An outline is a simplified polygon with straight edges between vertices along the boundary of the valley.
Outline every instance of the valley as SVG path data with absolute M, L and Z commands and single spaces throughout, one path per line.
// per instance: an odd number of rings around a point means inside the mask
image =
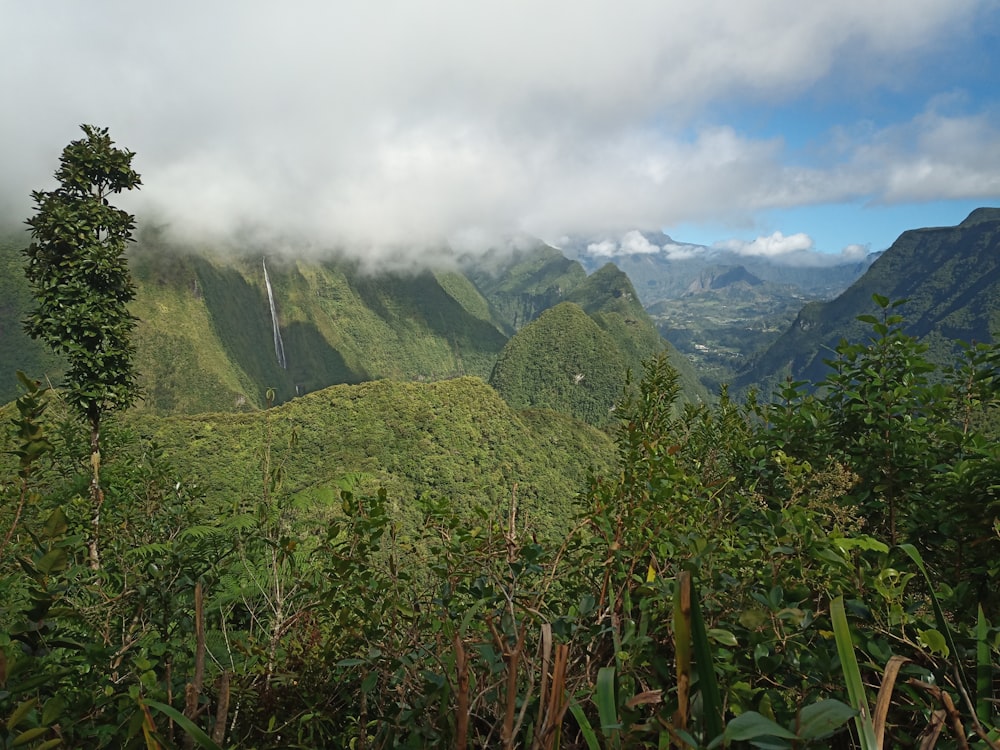
M 639 685 L 659 685 L 677 706 L 707 700 L 709 715 L 691 715 L 688 726 L 708 738 L 754 722 L 756 737 L 849 738 L 852 710 L 842 686 L 854 647 L 876 666 L 906 653 L 911 675 L 939 679 L 952 652 L 995 654 L 987 618 L 998 618 L 1000 352 L 985 341 L 959 354 L 950 336 L 977 338 L 997 325 L 1000 209 L 981 209 L 957 227 L 908 231 L 837 296 L 828 288 L 763 278 L 746 265 L 701 265 L 673 298 L 661 286 L 648 303 L 619 264 L 590 267 L 546 245 L 439 270 L 371 274 L 345 258 L 297 259 L 254 248 L 237 253 L 197 252 L 143 237 L 128 255 L 138 292 L 132 305 L 141 400 L 102 428 L 101 570 L 88 569 L 80 544 L 95 529 L 86 495 L 89 450 L 80 423 L 57 389 L 61 363 L 18 329 L 30 297 L 17 281 L 17 240 L 0 243 L 7 295 L 0 327 L 11 389 L 0 414 L 11 427 L 0 440 L 0 517 L 9 530 L 1 554 L 5 668 L 18 700 L 36 690 L 50 716 L 86 714 L 69 728 L 33 713 L 11 725 L 21 738 L 57 734 L 87 743 L 99 736 L 153 734 L 182 691 L 212 712 L 185 707 L 183 730 L 205 747 L 285 747 L 281 734 L 295 731 L 301 746 L 340 747 L 363 736 L 377 745 L 447 746 L 456 735 L 453 718 L 476 711 L 479 738 L 495 734 L 518 704 L 538 722 L 556 722 L 578 748 L 598 715 L 579 703 L 571 718 L 550 718 L 532 692 L 554 695 L 535 653 L 558 647 L 561 690 L 578 702 L 599 691 L 581 658 L 600 665 L 598 683 L 616 677 L 634 697 L 608 706 L 639 747 L 661 746 L 677 708 L 644 701 Z M 891 556 L 899 569 L 952 571 L 938 594 L 952 622 L 939 619 L 922 591 L 885 588 Z M 694 698 L 670 687 L 693 674 L 680 655 L 693 647 L 703 664 L 725 664 L 730 672 L 702 674 Z M 885 708 L 901 738 L 922 730 L 903 728 L 927 699 L 906 693 Z M 827 717 L 819 730 L 802 729 L 805 710 Z M 922 635 L 904 643 L 887 635 L 890 625 Z M 126 666 L 107 673 L 109 653 L 127 654 Z M 712 691 L 726 690 L 728 708 L 713 704 Z M 11 371 L 27 369 L 40 379 L 19 381 Z M 107 647 L 75 647 L 79 635 Z M 910 297 L 901 306 L 876 290 Z M 359 732 L 356 715 L 377 716 Z M 150 692 L 121 691 L 117 679 Z M 817 370 L 817 352 L 836 366 Z M 742 404 L 746 389 L 762 395 Z

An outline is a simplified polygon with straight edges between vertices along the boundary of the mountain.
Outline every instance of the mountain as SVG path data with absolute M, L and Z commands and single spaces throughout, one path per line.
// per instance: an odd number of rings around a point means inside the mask
M 808 299 L 794 286 L 762 281 L 740 267 L 723 267 L 705 272 L 683 298 L 663 300 L 650 306 L 648 312 L 656 323 L 659 331 L 677 350 L 693 363 L 704 385 L 712 392 L 717 392 L 723 384 L 732 383 L 740 371 L 745 370 L 754 357 L 762 352 L 787 329 Z
M 18 369 L 37 377 L 44 373 L 59 374 L 63 368 L 62 360 L 42 344 L 31 339 L 24 331 L 22 321 L 33 302 L 24 275 L 24 259 L 20 252 L 24 243 L 25 232 L 19 236 L 11 233 L 7 235 L 0 235 L 0 382 L 0 403 L 4 403 L 20 395 L 15 374 Z
M 750 275 L 766 282 L 795 287 L 798 293 L 811 298 L 830 298 L 842 291 L 864 273 L 878 255 L 872 254 L 859 260 L 845 260 L 812 252 L 800 251 L 772 257 L 742 253 L 724 248 L 677 242 L 663 232 L 630 232 L 621 244 L 610 241 L 570 239 L 562 249 L 567 255 L 580 261 L 589 272 L 611 261 L 630 277 L 647 308 L 660 300 L 681 298 L 707 273 L 713 273 L 714 269 L 741 267 Z
M 603 425 L 608 423 L 611 409 L 621 395 L 625 383 L 626 357 L 612 336 L 601 328 L 578 304 L 566 301 L 547 310 L 511 338 L 501 353 L 489 382 L 513 408 L 545 407 L 569 414 L 590 424 Z
M 862 314 L 879 314 L 871 295 L 878 294 L 894 300 L 908 300 L 898 311 L 906 317 L 905 332 L 922 339 L 931 346 L 929 356 L 940 361 L 948 360 L 956 341 L 990 341 L 1000 328 L 1000 208 L 979 208 L 958 226 L 906 230 L 871 266 L 864 275 L 833 301 L 808 303 L 793 323 L 734 383 L 739 387 L 774 383 L 785 376 L 816 381 L 824 378 L 827 368 L 823 361 L 843 337 L 850 341 L 862 341 L 868 327 L 855 319 Z
M 629 365 L 638 370 L 638 359 L 665 345 L 638 303 L 628 278 L 610 280 L 597 273 L 591 281 L 581 265 L 546 247 L 488 256 L 474 274 L 471 270 L 369 273 L 347 258 L 293 259 L 268 253 L 266 248 L 223 254 L 170 246 L 154 232 L 145 232 L 128 254 L 138 293 L 131 309 L 136 318 L 137 368 L 145 397 L 136 408 L 162 414 L 250 410 L 263 407 L 267 390 L 272 390 L 274 404 L 335 384 L 387 379 L 407 381 L 438 380 L 470 375 L 487 380 L 511 334 L 546 310 L 573 295 L 630 354 Z M 58 381 L 59 363 L 42 345 L 22 335 L 20 323 L 31 303 L 20 268 L 21 237 L 0 244 L 0 254 L 7 291 L 0 321 L 4 358 L 0 366 L 0 401 L 17 397 L 16 368 Z M 688 369 L 688 381 L 699 388 L 688 363 L 678 357 L 678 365 Z
M 688 358 L 668 344 L 645 309 L 629 277 L 613 264 L 608 262 L 588 275 L 580 263 L 566 258 L 559 250 L 545 245 L 526 251 L 488 255 L 485 261 L 468 266 L 465 270 L 506 324 L 517 330 L 531 323 L 542 312 L 562 302 L 573 302 L 616 343 L 606 356 L 615 357 L 621 354 L 626 367 L 638 375 L 642 370 L 642 362 L 666 347 L 672 366 L 679 372 L 684 400 L 693 402 L 704 401 L 710 397 Z M 532 331 L 530 345 L 516 343 L 516 351 L 535 352 L 534 356 L 545 358 L 551 355 L 535 347 L 544 345 L 544 338 Z M 500 357 L 507 361 L 502 369 L 503 378 L 511 379 L 509 351 Z M 603 423 L 606 419 L 605 406 L 596 411 L 602 414 L 595 423 Z M 514 359 L 527 364 L 528 356 L 524 353 Z M 550 336 L 558 336 L 547 323 L 546 329 Z M 565 314 L 556 320 L 570 320 Z M 564 366 L 574 369 L 568 361 Z
M 750 272 L 742 265 L 735 266 L 720 266 L 710 267 L 704 270 L 695 281 L 690 284 L 685 292 L 684 297 L 710 291 L 716 291 L 738 286 L 741 291 L 747 288 L 760 287 L 764 282 L 758 277 Z
M 149 407 L 158 412 L 216 410 L 260 406 L 265 389 L 273 388 L 278 402 L 337 383 L 355 383 L 375 379 L 438 379 L 470 374 L 486 378 L 507 337 L 489 317 L 488 305 L 466 279 L 454 274 L 425 271 L 412 274 L 387 273 L 372 277 L 348 261 L 290 260 L 258 254 L 234 257 L 156 252 L 140 245 L 131 256 L 132 266 L 139 290 L 134 310 L 140 321 L 137 331 L 141 373 Z M 272 293 L 263 280 L 265 264 Z
M 759 356 L 782 332 L 807 302 L 833 298 L 863 274 L 878 254 L 852 261 L 801 249 L 776 256 L 757 255 L 717 246 L 710 247 L 678 242 L 662 232 L 631 231 L 618 240 L 570 238 L 562 250 L 592 271 L 610 261 L 630 278 L 663 337 L 696 367 L 702 385 L 710 392 L 717 392 L 722 384 L 732 382 L 754 357 Z
M 489 301 L 493 310 L 511 333 L 535 319 L 544 311 L 565 300 L 568 294 L 587 279 L 587 272 L 579 262 L 568 258 L 555 248 L 542 244 L 531 248 L 508 251 L 491 250 L 482 258 L 466 259 L 462 267 L 465 274 Z

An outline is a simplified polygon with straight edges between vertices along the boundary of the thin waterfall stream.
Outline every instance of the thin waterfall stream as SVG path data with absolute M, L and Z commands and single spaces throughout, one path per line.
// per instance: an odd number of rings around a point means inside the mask
M 266 265 L 266 257 L 262 261 L 264 278 L 268 299 L 272 323 L 274 346 L 278 363 L 283 369 L 287 369 L 287 363 L 276 310 L 274 296 Z

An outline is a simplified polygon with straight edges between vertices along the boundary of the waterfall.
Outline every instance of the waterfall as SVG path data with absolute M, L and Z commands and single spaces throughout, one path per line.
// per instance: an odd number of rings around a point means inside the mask
M 272 323 L 274 346 L 278 363 L 283 369 L 287 369 L 287 364 L 277 316 L 273 292 L 266 266 L 266 258 L 262 260 L 263 268 L 264 278 L 268 299 Z

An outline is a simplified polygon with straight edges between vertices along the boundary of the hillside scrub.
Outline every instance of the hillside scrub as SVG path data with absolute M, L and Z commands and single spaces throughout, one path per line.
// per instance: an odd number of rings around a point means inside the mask
M 502 472 L 489 493 L 455 503 L 450 490 L 402 497 L 347 474 L 334 487 L 335 512 L 319 513 L 289 489 L 317 460 L 304 421 L 292 435 L 277 408 L 265 411 L 254 453 L 254 481 L 235 508 L 196 486 L 171 466 L 176 448 L 158 449 L 127 427 L 108 466 L 107 540 L 100 572 L 87 568 L 80 507 L 81 442 L 60 416 L 55 395 L 31 383 L 17 405 L 10 445 L 17 463 L 2 485 L 0 569 L 1 741 L 21 746 L 210 747 L 501 747 L 550 748 L 851 747 L 882 734 L 885 747 L 946 746 L 996 747 L 1000 598 L 997 412 L 1000 350 L 977 344 L 948 369 L 930 364 L 884 297 L 866 345 L 843 345 L 832 358 L 833 374 L 815 390 L 791 382 L 774 402 L 677 407 L 679 380 L 663 354 L 649 361 L 641 379 L 627 383 L 615 409 L 617 461 L 593 473 L 574 503 L 525 513 L 520 492 Z M 374 442 L 442 415 L 415 398 Z M 867 684 L 888 686 L 871 715 L 856 712 Z M 222 438 L 200 459 L 235 473 Z M 400 525 L 398 509 L 404 502 L 417 523 Z M 486 387 L 464 378 L 456 387 L 479 392 Z M 527 423 L 546 422 L 549 412 L 528 412 Z M 411 462 L 433 448 L 417 440 Z M 373 472 L 392 457 L 371 456 Z M 311 457 L 302 465 L 291 458 L 302 449 Z

